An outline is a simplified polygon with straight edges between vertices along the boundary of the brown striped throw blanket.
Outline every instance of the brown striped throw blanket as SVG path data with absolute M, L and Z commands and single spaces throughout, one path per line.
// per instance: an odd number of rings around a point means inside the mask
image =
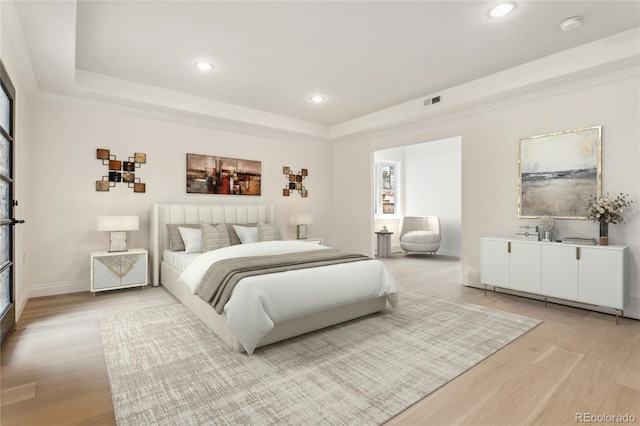
M 362 254 L 348 253 L 335 249 L 321 249 L 309 251 L 275 255 L 232 258 L 218 261 L 211 265 L 202 280 L 197 290 L 196 294 L 212 306 L 218 314 L 222 314 L 224 306 L 228 301 L 234 288 L 241 279 L 246 277 L 279 272 L 367 260 L 371 260 L 371 258 Z

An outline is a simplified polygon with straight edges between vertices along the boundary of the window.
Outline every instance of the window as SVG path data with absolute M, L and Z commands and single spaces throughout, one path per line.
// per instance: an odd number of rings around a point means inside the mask
M 381 161 L 375 163 L 375 177 L 374 181 L 375 191 L 375 213 L 376 217 L 396 217 L 401 215 L 400 209 L 401 201 L 400 194 L 399 163 L 390 161 Z

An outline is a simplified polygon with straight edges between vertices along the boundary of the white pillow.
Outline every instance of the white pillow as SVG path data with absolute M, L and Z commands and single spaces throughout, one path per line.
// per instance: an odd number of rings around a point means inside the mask
M 201 244 L 201 229 L 197 228 L 193 228 L 177 227 L 184 242 L 185 248 L 185 253 L 197 253 L 202 251 Z
M 236 225 L 233 225 L 233 227 L 240 240 L 242 244 L 250 243 L 258 241 L 258 234 L 257 227 L 248 227 Z

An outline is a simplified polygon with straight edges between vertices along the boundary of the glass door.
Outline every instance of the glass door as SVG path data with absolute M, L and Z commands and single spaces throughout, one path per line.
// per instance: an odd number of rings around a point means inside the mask
M 0 345 L 4 344 L 9 334 L 15 326 L 14 281 L 14 250 L 13 243 L 14 225 L 19 221 L 13 220 L 13 209 L 14 205 L 13 192 L 14 161 L 13 156 L 14 131 L 15 91 L 4 67 L 0 61 L 0 174 L 0 327 Z

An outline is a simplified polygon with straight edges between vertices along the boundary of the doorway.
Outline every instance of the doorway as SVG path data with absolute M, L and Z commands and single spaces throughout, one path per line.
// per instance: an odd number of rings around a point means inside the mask
M 17 221 L 13 220 L 14 201 L 13 197 L 14 185 L 14 139 L 15 89 L 1 61 L 0 63 L 0 347 L 4 344 L 8 336 L 15 326 L 15 291 L 14 280 L 15 276 L 14 253 L 14 226 Z
M 374 220 L 374 230 L 376 231 L 384 226 L 393 233 L 391 237 L 391 252 L 401 252 L 398 239 L 400 218 L 404 216 L 438 216 L 441 222 L 442 240 L 438 254 L 461 257 L 461 179 L 462 175 L 461 162 L 461 137 L 457 136 L 449 138 L 391 148 L 373 152 L 374 165 L 381 162 L 396 162 L 399 166 L 398 186 L 401 190 L 397 201 L 399 216 L 386 218 L 376 213 Z

